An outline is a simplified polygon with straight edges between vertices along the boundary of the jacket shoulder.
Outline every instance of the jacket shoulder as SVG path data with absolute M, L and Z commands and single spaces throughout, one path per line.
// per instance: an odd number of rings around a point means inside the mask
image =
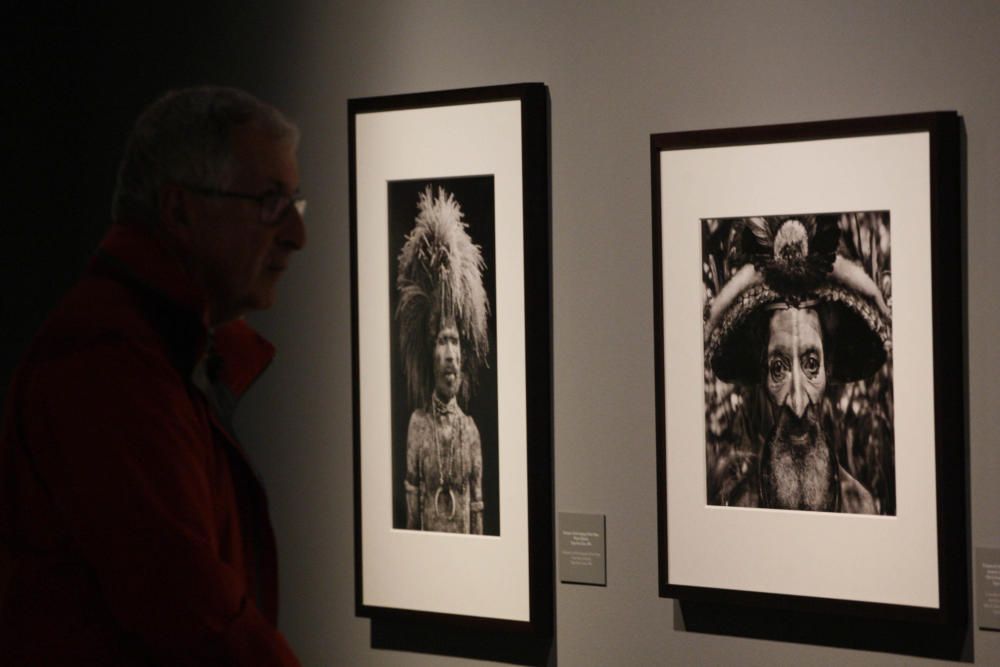
M 109 278 L 97 276 L 85 276 L 63 298 L 49 314 L 34 338 L 27 354 L 28 360 L 37 362 L 77 354 L 91 347 L 129 341 L 147 345 L 153 344 L 159 337 L 153 327 L 142 314 L 142 307 L 138 296 L 123 285 Z

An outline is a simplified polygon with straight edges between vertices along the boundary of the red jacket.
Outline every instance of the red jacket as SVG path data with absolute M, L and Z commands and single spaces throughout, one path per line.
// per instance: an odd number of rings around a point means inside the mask
M 271 360 L 274 349 L 241 320 L 219 327 L 209 339 L 203 298 L 172 258 L 140 227 L 114 225 L 81 281 L 55 310 L 32 343 L 8 393 L 0 445 L 0 665 L 295 665 L 299 664 L 277 626 L 277 568 L 275 546 L 264 491 L 228 425 L 232 405 Z M 191 379 L 204 368 L 215 381 L 203 393 Z

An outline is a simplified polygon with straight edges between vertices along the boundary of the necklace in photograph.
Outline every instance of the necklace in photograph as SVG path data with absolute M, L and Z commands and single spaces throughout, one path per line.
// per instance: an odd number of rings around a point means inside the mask
M 446 515 L 448 519 L 452 519 L 455 515 L 457 503 L 451 484 L 451 474 L 454 463 L 456 447 L 454 441 L 449 448 L 449 458 L 446 462 L 442 456 L 440 440 L 437 423 L 437 415 L 433 414 L 431 418 L 432 428 L 439 473 L 439 485 L 434 494 L 434 504 L 435 514 L 439 516 Z M 448 493 L 444 496 L 448 511 L 442 512 L 441 506 L 442 490 Z M 454 429 L 452 429 L 452 440 L 454 440 Z M 448 473 L 447 479 L 444 471 Z

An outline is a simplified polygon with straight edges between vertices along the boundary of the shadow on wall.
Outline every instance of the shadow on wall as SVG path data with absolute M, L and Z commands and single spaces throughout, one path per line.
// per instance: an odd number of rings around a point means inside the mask
M 500 662 L 535 667 L 556 667 L 557 662 L 554 638 L 536 637 L 529 634 L 507 634 L 468 628 L 455 629 L 409 619 L 401 620 L 371 619 L 371 645 L 373 649 L 395 650 Z
M 972 636 L 968 626 L 924 625 L 901 621 L 756 608 L 710 603 L 685 601 L 675 603 L 675 630 L 685 630 L 693 632 L 883 652 L 965 662 L 973 662 Z

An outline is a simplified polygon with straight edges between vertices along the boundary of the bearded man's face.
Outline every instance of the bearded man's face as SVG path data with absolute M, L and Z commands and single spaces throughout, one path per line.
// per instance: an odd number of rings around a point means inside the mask
M 837 494 L 836 464 L 820 424 L 822 402 L 826 386 L 826 371 L 820 321 L 817 312 L 811 309 L 787 308 L 776 312 L 771 316 L 766 362 L 766 391 L 776 410 L 776 423 L 762 453 L 761 472 L 762 503 L 767 507 L 806 510 L 835 511 Z
M 786 308 L 774 312 L 770 320 L 765 372 L 767 393 L 777 409 L 787 408 L 798 420 L 802 420 L 810 406 L 814 412 L 819 408 L 826 388 L 827 379 L 820 320 L 814 309 Z
M 448 401 L 456 395 L 461 385 L 462 377 L 462 356 L 460 338 L 457 328 L 453 321 L 444 321 L 441 326 L 434 341 L 433 364 L 435 387 L 435 392 L 441 400 Z

